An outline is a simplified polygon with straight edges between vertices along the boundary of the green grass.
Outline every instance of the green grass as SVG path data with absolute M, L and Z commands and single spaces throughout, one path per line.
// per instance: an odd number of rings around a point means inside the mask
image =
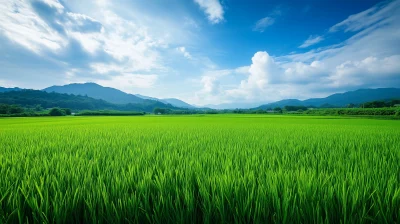
M 84 117 L 34 118 L 0 118 L 0 223 L 30 222 L 41 223 L 114 223 L 118 222 L 133 223 L 356 223 L 400 223 L 400 121 L 331 117 L 311 117 L 248 115 L 213 115 L 205 116 Z

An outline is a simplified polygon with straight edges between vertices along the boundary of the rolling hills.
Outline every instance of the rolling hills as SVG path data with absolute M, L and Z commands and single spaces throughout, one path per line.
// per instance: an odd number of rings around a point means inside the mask
M 288 99 L 266 104 L 259 106 L 254 109 L 265 109 L 277 107 L 291 106 L 295 106 L 330 107 L 344 107 L 349 104 L 353 104 L 358 105 L 370 101 L 379 100 L 396 99 L 400 98 L 400 88 L 379 88 L 375 89 L 362 89 L 341 93 L 337 93 L 324 98 L 313 98 L 305 100 L 292 99 Z
M 115 104 L 100 99 L 96 99 L 86 96 L 63 93 L 48 92 L 37 90 L 21 90 L 17 91 L 0 92 L 0 103 L 20 105 L 24 107 L 33 107 L 40 104 L 44 108 L 50 108 L 54 107 L 69 108 L 73 110 L 112 110 L 129 111 L 152 112 L 155 108 L 159 108 L 180 109 L 169 104 L 165 104 L 161 102 L 148 100 L 144 100 L 139 103 Z

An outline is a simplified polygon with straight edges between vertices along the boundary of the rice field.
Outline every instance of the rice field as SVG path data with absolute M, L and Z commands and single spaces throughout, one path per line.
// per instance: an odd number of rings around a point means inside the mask
M 311 117 L 248 115 L 210 115 L 204 116 L 87 117 L 5 118 L 0 120 L 0 223 L 220 223 L 400 223 L 400 121 L 331 117 Z

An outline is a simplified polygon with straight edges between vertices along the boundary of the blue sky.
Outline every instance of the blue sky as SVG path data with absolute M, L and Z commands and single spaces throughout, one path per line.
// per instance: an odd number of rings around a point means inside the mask
M 297 1 L 259 0 L 165 0 L 132 1 L 124 0 L 0 0 L 0 80 L 0 86 L 41 89 L 53 85 L 62 85 L 70 83 L 94 82 L 128 92 L 162 98 L 175 97 L 197 105 L 228 103 L 241 103 L 258 104 L 288 98 L 302 99 L 362 88 L 400 87 L 400 0 L 385 1 L 367 0 L 301 0 Z

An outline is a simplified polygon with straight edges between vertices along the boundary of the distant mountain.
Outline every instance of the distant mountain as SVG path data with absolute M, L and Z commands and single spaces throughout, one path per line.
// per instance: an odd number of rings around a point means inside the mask
M 301 101 L 296 99 L 283 100 L 259 106 L 254 109 L 264 109 L 277 107 L 292 106 L 304 106 L 327 107 L 343 107 L 351 103 L 358 105 L 370 101 L 380 100 L 395 99 L 400 99 L 400 88 L 378 88 L 376 89 L 360 89 L 355 91 L 351 91 L 343 93 L 339 93 L 331 95 L 325 98 L 313 98 Z
M 3 92 L 16 91 L 20 91 L 21 89 L 17 87 L 11 88 L 0 87 L 0 93 Z
M 136 96 L 142 99 L 153 100 L 160 101 L 160 99 L 152 97 L 146 96 L 139 94 L 133 94 Z
M 255 107 L 261 104 L 259 103 L 225 103 L 223 104 L 212 104 L 204 105 L 204 107 L 221 110 L 224 109 L 247 109 Z
M 192 109 L 196 108 L 196 107 L 185 102 L 181 100 L 174 98 L 170 98 L 160 99 L 152 97 L 140 95 L 141 94 L 136 94 L 134 95 L 140 98 L 145 99 L 154 100 L 162 102 L 166 104 L 170 104 L 176 107 L 186 108 L 188 109 Z
M 108 87 L 104 87 L 95 83 L 86 83 L 80 84 L 76 83 L 74 84 L 70 84 L 62 86 L 54 86 L 43 89 L 43 91 L 49 92 L 64 93 L 77 95 L 88 96 L 97 99 L 101 99 L 111 103 L 117 104 L 140 103 L 144 103 L 145 99 L 140 98 L 132 94 L 128 94 L 119 90 L 112 88 Z
M 170 104 L 175 107 L 188 108 L 194 108 L 194 106 L 188 104 L 180 100 L 176 99 L 159 99 L 152 97 L 145 96 L 138 94 L 129 94 L 114 88 L 104 87 L 95 83 L 85 83 L 81 84 L 75 83 L 77 84 L 70 84 L 62 86 L 54 86 L 43 89 L 43 91 L 49 92 L 64 93 L 77 95 L 88 96 L 97 99 L 101 99 L 111 103 L 118 104 L 139 103 L 154 103 L 158 102 L 161 106 L 159 107 L 168 108 L 167 104 Z
M 163 103 L 156 101 L 145 100 L 144 102 L 139 103 L 119 104 L 115 104 L 99 99 L 95 99 L 87 96 L 57 93 L 53 92 L 48 93 L 48 92 L 36 90 L 22 90 L 18 91 L 12 91 L 4 92 L 0 93 L 0 103 L 9 104 L 15 104 L 20 105 L 24 107 L 33 107 L 40 104 L 44 108 L 50 108 L 54 107 L 69 108 L 73 110 L 111 110 L 147 112 L 152 112 L 156 108 L 160 108 L 179 109 L 171 105 L 167 105 Z
M 185 108 L 189 109 L 193 109 L 196 108 L 196 107 L 185 102 L 181 100 L 174 98 L 167 98 L 165 99 L 161 99 L 161 102 L 167 103 L 177 107 Z

